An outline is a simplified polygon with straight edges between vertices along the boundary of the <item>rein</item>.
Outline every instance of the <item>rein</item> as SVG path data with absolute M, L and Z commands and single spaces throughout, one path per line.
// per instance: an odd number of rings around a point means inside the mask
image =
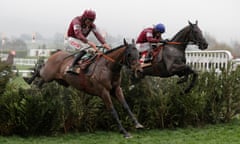
M 196 44 L 201 43 L 194 37 L 193 32 L 191 29 L 190 32 L 191 37 L 193 37 L 193 39 L 187 42 L 180 42 L 172 41 L 166 42 L 166 44 L 175 45 L 179 45 L 192 44 Z
M 177 42 L 171 41 L 173 42 L 168 42 L 165 44 L 176 45 L 180 45 L 184 43 L 180 42 Z
M 98 51 L 99 55 L 101 55 L 106 59 L 114 63 L 115 61 L 115 60 L 108 56 L 98 49 L 97 48 L 97 53 Z M 123 63 L 126 61 L 126 64 L 129 65 L 130 63 L 130 62 L 126 60 L 126 58 L 125 54 L 122 60 Z M 104 48 L 101 46 L 96 46 L 99 48 Z M 121 62 L 117 64 L 122 65 L 123 65 Z
M 115 60 L 110 57 L 106 55 L 101 51 L 99 49 L 95 49 L 99 55 L 101 55 L 106 59 L 112 62 L 115 62 Z M 101 46 L 96 46 L 99 48 L 104 48 Z
M 195 44 L 197 42 L 177 42 L 173 41 L 171 42 L 166 42 L 166 44 L 174 45 L 178 45 L 189 44 Z
M 114 63 L 115 61 L 115 60 L 108 56 L 98 49 L 97 48 L 97 52 L 100 53 L 98 54 L 104 57 L 106 59 Z M 126 61 L 126 56 L 124 55 L 122 59 L 118 64 L 122 66 L 125 64 L 123 64 L 125 61 L 128 66 L 130 63 L 127 59 Z M 96 46 L 99 48 L 104 48 L 101 46 Z
M 101 53 L 98 54 L 101 55 L 106 59 L 112 62 L 115 62 L 115 60 L 110 57 L 106 55 L 101 52 Z
M 112 62 L 115 62 L 115 60 L 110 57 L 106 55 L 101 51 L 99 49 L 95 49 L 99 55 L 101 55 L 106 59 Z M 68 56 L 63 59 L 71 58 L 69 57 L 73 56 L 79 52 L 74 52 L 76 53 L 71 54 Z M 99 48 L 104 48 L 101 46 L 96 46 Z M 88 48 L 84 48 L 87 49 L 91 47 L 86 47 Z

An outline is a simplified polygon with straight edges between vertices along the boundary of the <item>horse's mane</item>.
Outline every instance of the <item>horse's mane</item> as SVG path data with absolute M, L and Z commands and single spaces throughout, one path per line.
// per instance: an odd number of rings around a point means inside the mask
M 186 34 L 186 30 L 189 29 L 190 26 L 189 25 L 185 27 L 175 34 L 171 40 L 172 41 L 175 39 L 177 39 L 175 38 L 185 32 Z
M 124 46 L 125 45 L 119 45 L 121 46 L 117 46 L 117 47 L 107 51 L 104 53 L 106 54 L 110 53 Z

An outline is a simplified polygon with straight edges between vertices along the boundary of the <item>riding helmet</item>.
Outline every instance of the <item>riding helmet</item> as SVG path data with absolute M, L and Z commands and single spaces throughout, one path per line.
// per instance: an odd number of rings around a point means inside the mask
M 83 17 L 89 19 L 95 20 L 96 16 L 96 15 L 95 11 L 91 10 L 85 10 L 83 14 Z
M 159 23 L 160 24 L 155 25 L 154 29 L 158 32 L 163 33 L 165 32 L 165 26 L 163 24 Z

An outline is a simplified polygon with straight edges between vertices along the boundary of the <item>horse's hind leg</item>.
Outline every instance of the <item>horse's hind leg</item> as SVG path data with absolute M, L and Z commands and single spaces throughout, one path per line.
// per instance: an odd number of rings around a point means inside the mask
M 127 111 L 130 116 L 134 122 L 135 123 L 135 127 L 139 129 L 139 128 L 143 128 L 143 125 L 140 124 L 137 119 L 134 115 L 129 107 L 129 106 L 126 101 L 123 94 L 121 87 L 117 87 L 115 91 L 117 93 L 115 93 L 118 100 L 123 106 Z
M 177 82 L 177 84 L 181 84 L 182 83 L 187 82 L 188 78 L 188 75 L 184 75 L 184 77 L 179 79 Z M 180 75 L 180 77 L 181 77 L 181 76 Z
M 192 89 L 195 84 L 198 74 L 193 70 L 190 68 L 192 67 L 186 66 L 185 69 L 178 73 L 179 78 L 180 77 L 183 76 L 185 76 L 177 82 L 179 84 L 187 81 L 188 80 L 188 76 L 191 74 L 193 75 L 192 78 L 191 82 L 190 83 L 186 89 L 185 88 L 184 92 L 187 93 Z

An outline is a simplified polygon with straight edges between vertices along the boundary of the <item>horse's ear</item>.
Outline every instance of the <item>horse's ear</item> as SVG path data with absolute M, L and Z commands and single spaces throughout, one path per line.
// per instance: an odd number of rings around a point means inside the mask
M 124 39 L 124 45 L 127 46 L 128 44 L 125 38 Z
M 132 39 L 132 44 L 135 48 L 135 41 L 136 40 Z
M 133 38 L 132 40 L 132 44 L 135 44 L 135 40 Z
M 188 20 L 189 25 L 191 25 L 192 27 L 193 24 Z
M 196 19 L 195 24 L 198 25 L 198 20 L 197 21 Z

